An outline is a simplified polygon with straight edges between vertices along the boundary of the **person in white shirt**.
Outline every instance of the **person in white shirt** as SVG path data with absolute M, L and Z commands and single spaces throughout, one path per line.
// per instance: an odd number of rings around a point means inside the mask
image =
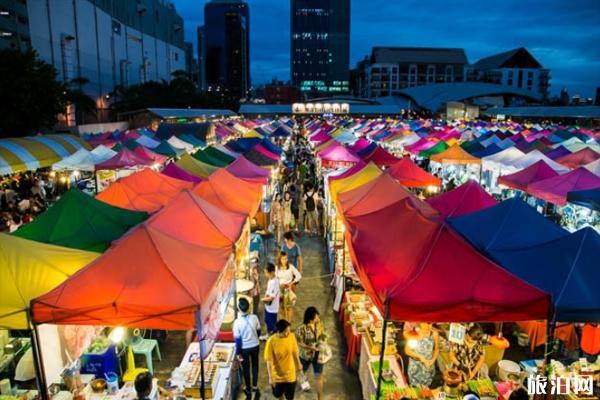
M 282 305 L 281 309 L 282 313 L 282 318 L 291 323 L 293 316 L 293 307 L 296 301 L 295 286 L 302 278 L 301 274 L 296 267 L 289 262 L 288 256 L 285 251 L 281 251 L 278 258 L 277 265 L 277 276 L 281 290 Z
M 277 324 L 277 316 L 279 311 L 280 297 L 280 284 L 276 274 L 276 269 L 274 263 L 268 263 L 265 270 L 265 273 L 268 279 L 267 287 L 265 295 L 262 299 L 264 306 L 265 322 L 268 334 L 260 337 L 261 341 L 268 339 L 269 334 L 273 334 L 277 329 L 276 322 Z
M 246 385 L 245 392 L 247 400 L 252 397 L 252 392 L 258 392 L 259 350 L 260 323 L 256 315 L 249 313 L 250 304 L 247 299 L 242 297 L 238 302 L 238 308 L 240 313 L 233 325 L 233 334 L 236 346 L 236 355 L 240 358 L 244 380 Z

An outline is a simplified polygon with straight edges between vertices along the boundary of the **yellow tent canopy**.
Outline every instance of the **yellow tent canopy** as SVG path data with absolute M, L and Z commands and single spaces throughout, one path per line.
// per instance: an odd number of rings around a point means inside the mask
M 327 141 L 322 143 L 315 147 L 315 153 L 321 151 L 325 149 L 331 145 L 337 142 L 332 138 Z
M 57 246 L 28 240 L 5 234 L 0 234 L 0 328 L 11 329 L 30 329 L 27 313 L 31 300 L 48 292 L 57 286 L 80 269 L 98 257 L 99 253 L 90 252 Z
M 383 173 L 373 162 L 369 162 L 365 167 L 358 172 L 348 177 L 342 179 L 330 181 L 329 184 L 329 191 L 332 202 L 336 204 L 338 194 L 359 187 L 376 178 Z
M 458 144 L 454 144 L 454 145 L 443 151 L 439 153 L 435 154 L 430 157 L 430 160 L 435 162 L 447 164 L 481 164 L 481 160 L 478 158 L 473 156 L 466 151 Z
M 180 168 L 193 175 L 201 177 L 206 178 L 218 169 L 218 167 L 208 164 L 196 159 L 189 154 L 184 154 L 175 164 Z

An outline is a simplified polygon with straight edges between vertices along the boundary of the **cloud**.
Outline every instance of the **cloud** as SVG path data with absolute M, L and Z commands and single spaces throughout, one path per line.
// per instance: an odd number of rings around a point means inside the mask
M 600 86 L 600 22 L 600 0 L 482 0 L 477 2 L 470 0 L 428 0 L 404 0 L 400 1 L 378 0 L 351 0 L 351 67 L 371 52 L 372 46 L 416 46 L 464 48 L 470 61 L 475 62 L 480 58 L 521 46 L 528 48 L 543 65 L 552 70 L 552 92 L 557 93 L 563 85 L 572 87 L 583 95 L 592 97 L 596 86 Z M 276 76 L 283 81 L 289 79 L 290 29 L 290 0 L 247 0 L 250 7 L 252 83 L 263 83 Z M 196 43 L 196 27 L 203 24 L 203 9 L 206 1 L 188 0 L 172 0 L 184 19 L 186 40 Z

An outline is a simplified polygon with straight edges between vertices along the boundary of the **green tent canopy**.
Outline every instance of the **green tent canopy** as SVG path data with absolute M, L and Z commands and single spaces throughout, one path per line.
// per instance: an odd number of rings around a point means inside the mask
M 449 148 L 449 147 L 445 141 L 441 141 L 437 143 L 437 144 L 430 148 L 419 152 L 419 157 L 426 158 L 428 158 L 433 155 L 441 152 Z
M 214 166 L 219 167 L 225 167 L 229 165 L 230 163 L 217 158 L 203 150 L 197 152 L 193 154 L 193 158 L 204 163 Z
M 231 164 L 234 160 L 235 162 L 235 157 L 234 157 L 219 150 L 214 147 L 211 146 L 204 149 L 204 152 L 212 157 L 213 157 L 229 164 Z
M 172 146 L 166 141 L 162 140 L 158 146 L 152 149 L 153 152 L 166 156 L 171 157 L 175 157 L 180 155 L 184 153 L 186 151 L 183 149 L 175 148 Z
M 199 161 L 188 154 L 184 154 L 175 164 L 180 168 L 193 175 L 201 177 L 206 178 L 218 169 L 219 167 Z
M 88 251 L 101 252 L 105 251 L 112 241 L 119 238 L 132 227 L 147 219 L 149 215 L 145 212 L 133 211 L 112 206 L 85 194 L 75 189 L 71 189 L 62 196 L 59 201 L 28 224 L 23 226 L 16 231 L 12 235 L 35 241 Z

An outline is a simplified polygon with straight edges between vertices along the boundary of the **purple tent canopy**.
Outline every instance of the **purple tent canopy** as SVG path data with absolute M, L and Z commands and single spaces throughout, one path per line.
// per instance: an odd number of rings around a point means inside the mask
M 267 169 L 259 167 L 247 159 L 243 156 L 239 156 L 233 163 L 226 167 L 226 170 L 233 175 L 239 178 L 247 180 L 253 180 L 260 181 L 261 183 L 268 179 L 270 173 Z
M 366 148 L 370 145 L 369 141 L 363 137 L 361 137 L 353 144 L 349 146 L 348 147 L 349 150 L 355 154 Z
M 170 163 L 162 170 L 162 174 L 174 178 L 194 183 L 199 183 L 203 181 L 202 178 L 191 174 L 177 166 L 175 163 Z
M 344 164 L 353 164 L 359 162 L 360 158 L 351 153 L 342 145 L 337 142 L 335 142 L 329 146 L 316 154 L 322 159 L 323 165 Z
M 566 155 L 567 155 L 572 153 L 566 148 L 564 146 L 560 145 L 560 146 L 546 153 L 546 156 L 553 160 L 555 160 Z
M 542 160 L 537 161 L 537 162 L 522 170 L 512 174 L 501 176 L 498 179 L 498 183 L 513 188 L 523 191 L 527 191 L 527 186 L 538 181 L 555 177 L 559 175 L 555 170 L 550 167 L 547 163 Z
M 596 188 L 600 187 L 600 178 L 591 172 L 584 168 L 580 167 L 568 173 L 551 178 L 539 181 L 528 186 L 527 193 L 551 203 L 562 206 L 566 204 L 568 192 L 577 191 Z
M 123 147 L 117 154 L 108 160 L 95 166 L 96 170 L 113 170 L 117 169 L 133 167 L 138 166 L 149 166 L 155 163 L 150 159 L 141 156 L 128 149 L 127 147 Z

